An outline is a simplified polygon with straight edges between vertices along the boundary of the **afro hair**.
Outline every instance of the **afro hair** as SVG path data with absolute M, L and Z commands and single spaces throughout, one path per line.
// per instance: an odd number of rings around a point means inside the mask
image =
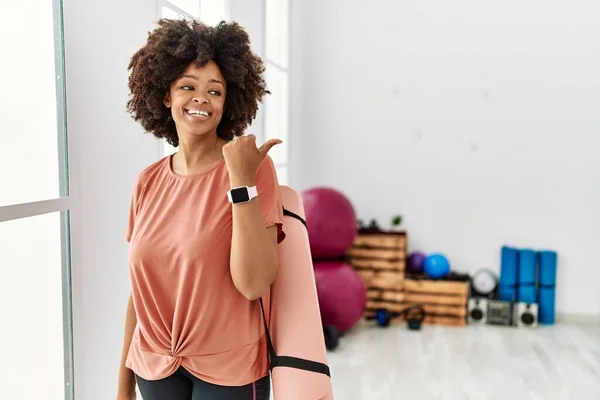
M 226 81 L 228 89 L 222 118 L 217 128 L 217 136 L 230 142 L 235 136 L 242 136 L 245 129 L 255 117 L 264 95 L 269 93 L 263 75 L 265 68 L 262 59 L 251 51 L 250 40 L 246 31 L 236 22 L 222 22 L 213 27 L 194 20 L 179 20 L 161 19 L 156 29 L 149 33 L 147 43 L 133 55 L 128 67 L 130 73 L 128 85 L 131 94 L 126 108 L 134 119 L 140 123 L 144 130 L 158 138 L 165 138 L 168 143 L 175 147 L 179 146 L 179 138 L 170 111 L 163 102 L 165 94 L 169 91 L 170 86 L 193 61 L 200 68 L 211 60 L 218 65 Z

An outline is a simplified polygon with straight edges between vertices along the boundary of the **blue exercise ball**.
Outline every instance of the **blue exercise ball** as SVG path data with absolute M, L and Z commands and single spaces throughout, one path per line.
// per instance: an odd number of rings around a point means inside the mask
M 433 253 L 426 257 L 423 263 L 423 269 L 426 275 L 433 279 L 439 279 L 444 277 L 448 275 L 450 271 L 450 264 L 447 258 L 443 255 L 439 253 Z

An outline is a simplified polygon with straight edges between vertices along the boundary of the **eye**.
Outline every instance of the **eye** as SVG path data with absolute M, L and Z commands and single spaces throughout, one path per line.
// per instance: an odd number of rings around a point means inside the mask
M 221 92 L 217 90 L 213 89 L 214 90 L 209 90 L 209 93 L 214 95 L 219 96 L 221 95 Z
M 188 85 L 183 85 L 185 86 L 181 86 L 181 89 L 185 91 L 189 91 L 192 90 L 193 92 L 194 88 L 193 87 Z

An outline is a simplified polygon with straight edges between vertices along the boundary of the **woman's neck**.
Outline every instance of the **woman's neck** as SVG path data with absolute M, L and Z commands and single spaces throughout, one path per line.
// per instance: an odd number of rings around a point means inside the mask
M 175 172 L 185 175 L 189 175 L 202 172 L 202 171 L 223 160 L 222 148 L 226 142 L 215 134 L 204 137 L 181 138 L 178 151 L 173 157 L 172 161 L 173 165 L 172 167 Z

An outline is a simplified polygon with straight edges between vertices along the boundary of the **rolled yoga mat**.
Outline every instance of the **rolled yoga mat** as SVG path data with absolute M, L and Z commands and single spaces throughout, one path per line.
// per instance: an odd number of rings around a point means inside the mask
M 316 364 L 320 367 L 327 367 L 327 353 L 316 288 L 315 278 L 305 217 L 301 195 L 289 187 L 281 185 L 280 191 L 285 213 L 283 226 L 287 237 L 278 245 L 279 267 L 276 279 L 271 288 L 269 314 L 267 318 L 273 345 L 279 364 L 272 369 L 272 378 L 273 396 L 275 400 L 333 400 L 333 391 L 330 377 L 324 373 L 298 368 L 304 364 L 311 368 Z M 297 366 L 289 366 L 291 358 L 295 359 L 291 363 Z M 306 361 L 300 363 L 296 362 L 298 358 Z
M 517 301 L 517 294 L 518 264 L 518 250 L 508 246 L 503 246 L 501 249 L 501 262 L 500 275 L 498 285 L 498 299 L 504 301 L 508 301 L 512 302 Z
M 539 265 L 539 277 L 538 300 L 538 322 L 541 324 L 554 324 L 555 320 L 555 292 L 557 268 L 557 252 L 553 251 L 538 251 Z
M 537 303 L 537 272 L 536 251 L 529 249 L 523 249 L 518 252 L 519 257 L 518 262 L 518 272 L 517 295 L 517 301 L 527 303 Z

